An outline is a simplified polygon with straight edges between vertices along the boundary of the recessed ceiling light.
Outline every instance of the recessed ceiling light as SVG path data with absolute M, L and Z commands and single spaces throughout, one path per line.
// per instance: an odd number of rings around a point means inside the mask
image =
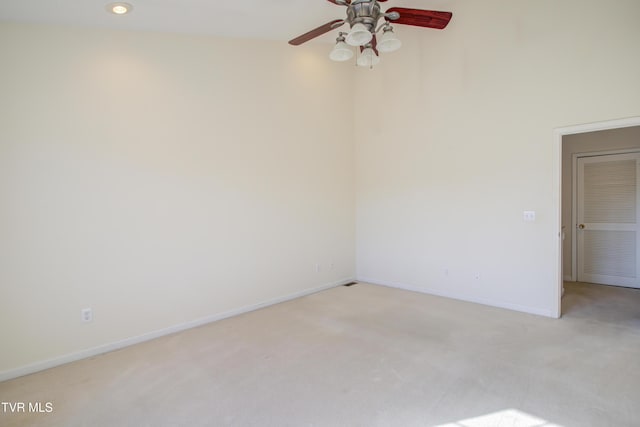
M 117 3 L 111 3 L 106 6 L 107 11 L 108 11 L 117 15 L 123 15 L 129 13 L 133 8 L 132 4 L 120 2 L 115 2 Z

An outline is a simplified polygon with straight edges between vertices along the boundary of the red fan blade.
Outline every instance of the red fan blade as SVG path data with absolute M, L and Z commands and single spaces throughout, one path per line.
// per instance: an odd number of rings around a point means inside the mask
M 392 23 L 417 26 L 422 27 L 438 29 L 444 29 L 448 24 L 452 17 L 452 12 L 446 12 L 395 7 L 386 11 L 386 13 L 397 12 L 401 16 L 396 20 L 391 21 Z
M 295 46 L 299 45 L 310 40 L 326 33 L 344 24 L 344 20 L 337 19 L 327 23 L 306 33 L 291 40 L 288 43 Z

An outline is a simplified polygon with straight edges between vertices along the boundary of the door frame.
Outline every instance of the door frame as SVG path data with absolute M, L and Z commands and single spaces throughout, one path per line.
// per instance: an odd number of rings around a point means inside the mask
M 554 222 L 554 226 L 555 232 L 553 237 L 556 241 L 552 246 L 552 262 L 555 267 L 554 279 L 556 282 L 555 291 L 552 297 L 552 313 L 555 317 L 560 318 L 562 313 L 561 301 L 563 292 L 562 251 L 562 143 L 564 135 L 569 135 L 636 126 L 640 126 L 640 116 L 626 118 L 560 127 L 554 129 L 553 148 L 555 153 L 552 179 L 553 185 L 553 198 L 556 212 Z
M 578 201 L 577 192 L 577 178 L 578 172 L 577 163 L 579 158 L 592 157 L 596 157 L 612 155 L 625 154 L 640 153 L 640 149 L 623 149 L 619 150 L 612 150 L 589 152 L 572 153 L 572 213 L 571 217 L 572 237 L 571 241 L 572 249 L 572 271 L 570 277 L 573 282 L 577 281 L 577 269 L 578 261 L 577 241 L 578 233 L 575 232 L 577 221 L 577 205 Z

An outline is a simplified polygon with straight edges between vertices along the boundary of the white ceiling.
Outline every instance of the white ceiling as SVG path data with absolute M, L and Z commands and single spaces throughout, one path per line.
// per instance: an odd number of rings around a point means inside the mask
M 119 16 L 107 12 L 105 7 L 111 0 L 0 0 L 0 21 L 46 23 L 97 27 L 215 35 L 227 37 L 286 41 L 334 19 L 345 18 L 345 8 L 324 0 L 125 0 L 135 7 L 129 15 Z M 447 0 L 391 0 L 382 7 L 386 9 L 394 6 L 411 7 L 425 9 L 448 10 Z M 318 41 L 333 41 L 336 35 L 332 32 Z

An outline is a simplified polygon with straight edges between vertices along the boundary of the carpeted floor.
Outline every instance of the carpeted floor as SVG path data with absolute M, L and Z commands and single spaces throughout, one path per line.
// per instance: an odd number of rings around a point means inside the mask
M 640 394 L 640 291 L 577 283 L 566 283 L 562 319 L 556 320 L 384 287 L 363 284 L 337 288 L 100 356 L 0 384 L 1 402 L 50 402 L 51 413 L 11 413 L 0 408 L 0 426 L 415 426 L 479 427 L 483 426 L 564 427 L 639 426 L 638 401 Z

